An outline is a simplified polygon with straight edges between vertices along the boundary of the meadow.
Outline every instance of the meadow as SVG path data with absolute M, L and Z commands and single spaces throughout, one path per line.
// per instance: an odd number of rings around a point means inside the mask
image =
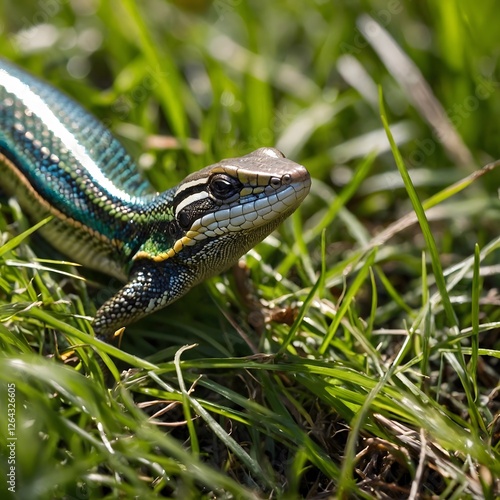
M 498 8 L 494 0 L 450 2 L 361 1 L 155 0 L 4 0 L 0 6 L 0 54 L 70 95 L 107 125 L 135 158 L 142 173 L 160 192 L 176 184 L 191 172 L 222 159 L 240 156 L 263 146 L 272 146 L 308 168 L 313 179 L 312 190 L 298 211 L 273 234 L 249 252 L 235 268 L 198 286 L 170 307 L 126 328 L 118 347 L 95 340 L 90 322 L 98 306 L 118 289 L 120 283 L 72 264 L 43 241 L 14 198 L 0 197 L 0 461 L 2 498 L 38 499 L 133 498 L 279 499 L 362 498 L 494 498 L 500 496 L 499 398 L 500 267 L 500 119 L 499 65 Z M 111 389 L 102 382 L 100 359 L 110 368 L 115 383 Z M 15 494 L 9 481 L 12 465 L 15 471 Z

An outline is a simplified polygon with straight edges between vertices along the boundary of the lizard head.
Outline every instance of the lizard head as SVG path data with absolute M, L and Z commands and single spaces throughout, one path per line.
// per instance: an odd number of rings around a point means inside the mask
M 172 242 L 168 250 L 149 257 L 157 262 L 172 258 L 177 262 L 189 267 L 194 267 L 200 280 L 226 269 L 238 260 L 241 256 L 271 233 L 282 221 L 294 212 L 308 194 L 311 182 L 309 173 L 304 167 L 288 159 L 275 148 L 262 148 L 239 158 L 226 159 L 187 176 L 173 192 L 171 203 L 172 220 L 170 224 Z M 140 253 L 135 257 L 146 257 Z

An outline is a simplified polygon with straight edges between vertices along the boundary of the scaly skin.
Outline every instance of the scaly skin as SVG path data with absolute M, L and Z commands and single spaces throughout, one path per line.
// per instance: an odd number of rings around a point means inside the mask
M 35 222 L 53 214 L 53 220 L 42 228 L 42 234 L 55 247 L 75 261 L 123 280 L 126 285 L 97 311 L 93 326 L 96 335 L 108 341 L 118 329 L 172 303 L 197 283 L 230 267 L 247 251 L 267 236 L 298 207 L 310 190 L 310 176 L 305 168 L 287 159 L 275 148 L 262 148 L 239 158 L 227 159 L 189 175 L 179 185 L 161 193 L 155 193 L 138 175 L 134 162 L 110 132 L 75 102 L 54 88 L 0 59 L 0 188 L 18 198 L 23 209 Z

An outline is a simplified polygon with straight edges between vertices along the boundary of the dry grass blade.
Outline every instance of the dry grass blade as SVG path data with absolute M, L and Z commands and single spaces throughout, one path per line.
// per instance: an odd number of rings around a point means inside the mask
M 436 469 L 442 477 L 449 478 L 461 478 L 462 482 L 463 492 L 470 495 L 474 498 L 483 498 L 483 491 L 481 485 L 473 470 L 468 473 L 453 463 L 448 452 L 432 441 L 422 439 L 420 432 L 410 428 L 402 423 L 387 418 L 379 414 L 375 414 L 374 417 L 384 429 L 398 441 L 416 457 L 423 456 L 423 448 L 425 451 L 425 456 L 427 465 Z
M 500 166 L 500 159 L 486 165 L 480 169 L 472 173 L 466 177 L 446 188 L 432 197 L 424 201 L 422 205 L 426 211 L 428 217 L 431 221 L 435 216 L 431 209 L 438 203 L 445 200 L 466 188 L 472 183 L 484 175 L 489 173 Z M 366 250 L 382 245 L 397 234 L 419 221 L 415 212 L 410 212 L 399 219 L 390 225 L 384 230 L 372 239 L 365 249 Z
M 470 168 L 475 163 L 472 155 L 458 134 L 444 109 L 434 94 L 419 69 L 383 27 L 368 15 L 361 15 L 358 19 L 358 27 L 366 39 L 377 53 L 389 71 L 402 87 L 407 97 L 410 101 L 434 130 L 435 138 L 441 142 L 451 160 L 459 165 Z

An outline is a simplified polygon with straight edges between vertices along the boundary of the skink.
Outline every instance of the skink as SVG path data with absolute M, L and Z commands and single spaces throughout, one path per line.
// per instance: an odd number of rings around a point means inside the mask
M 188 176 L 178 185 L 162 193 L 157 193 L 141 179 L 133 161 L 121 145 L 103 125 L 74 101 L 54 88 L 8 62 L 0 60 L 0 186 L 2 190 L 17 197 L 24 211 L 36 222 L 51 214 L 54 218 L 41 229 L 43 235 L 52 245 L 77 262 L 123 280 L 124 286 L 98 309 L 92 325 L 97 337 L 109 341 L 120 328 L 170 304 L 199 282 L 228 268 L 247 251 L 267 236 L 300 205 L 310 190 L 310 176 L 305 168 L 287 159 L 275 148 L 262 148 L 242 157 L 223 160 Z

